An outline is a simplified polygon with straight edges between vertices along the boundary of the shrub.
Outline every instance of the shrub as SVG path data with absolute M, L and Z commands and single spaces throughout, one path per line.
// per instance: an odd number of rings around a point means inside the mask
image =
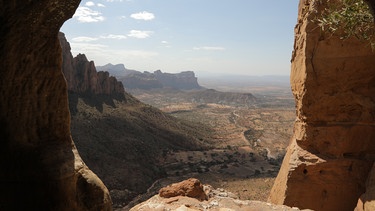
M 368 5 L 368 4 L 361 0 L 343 0 L 337 1 L 327 0 L 327 6 L 320 16 L 316 19 L 318 24 L 322 30 L 339 36 L 343 39 L 351 37 L 355 37 L 359 39 L 369 41 L 374 50 L 375 45 L 374 28 L 374 18 Z

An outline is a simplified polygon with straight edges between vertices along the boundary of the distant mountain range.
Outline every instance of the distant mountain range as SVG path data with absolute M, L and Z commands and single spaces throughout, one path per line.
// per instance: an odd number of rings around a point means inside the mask
M 118 64 L 114 65 L 112 64 L 108 64 L 103 66 L 96 66 L 97 70 L 102 71 L 106 71 L 117 78 L 119 80 L 123 82 L 125 88 L 132 89 L 145 89 L 166 88 L 170 88 L 184 90 L 188 90 L 199 89 L 203 88 L 198 84 L 197 76 L 196 78 L 194 71 L 186 71 L 179 73 L 164 73 L 160 70 L 157 70 L 152 73 L 147 71 L 143 72 L 128 69 L 122 64 Z
M 124 77 L 134 73 L 141 73 L 138 71 L 125 68 L 124 64 L 118 64 L 114 65 L 110 63 L 109 63 L 103 66 L 96 66 L 97 71 L 105 71 L 109 72 L 109 73 L 117 78 Z

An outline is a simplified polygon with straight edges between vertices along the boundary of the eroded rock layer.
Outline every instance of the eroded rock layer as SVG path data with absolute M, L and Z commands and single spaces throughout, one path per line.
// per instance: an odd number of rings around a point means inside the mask
M 120 100 L 125 98 L 124 95 L 124 88 L 121 82 L 117 81 L 117 80 L 114 76 L 110 76 L 109 72 L 103 71 L 96 71 L 95 65 L 93 61 L 89 61 L 84 54 L 79 54 L 75 57 L 72 56 L 71 51 L 70 44 L 68 43 L 64 34 L 60 32 L 59 35 L 59 39 L 62 49 L 63 66 L 62 70 L 67 82 L 68 90 L 82 95 L 88 94 L 95 95 L 106 95 L 111 96 Z
M 111 210 L 111 202 L 107 189 L 96 175 L 89 170 L 80 158 L 73 144 L 70 133 L 70 119 L 68 107 L 67 88 L 65 80 L 61 70 L 61 51 L 58 39 L 58 32 L 63 22 L 72 16 L 80 1 L 76 0 L 69 1 L 53 0 L 6 1 L 2 0 L 0 4 L 0 120 L 0 138 L 1 142 L 0 153 L 0 210 Z
M 354 38 L 343 40 L 338 36 L 323 33 L 317 25 L 316 18 L 326 6 L 326 1 L 310 0 L 300 0 L 298 23 L 295 29 L 295 44 L 292 58 L 291 81 L 292 90 L 296 100 L 297 117 L 294 128 L 294 134 L 278 176 L 270 196 L 270 201 L 275 203 L 317 210 L 354 210 L 358 199 L 366 190 L 366 180 L 372 166 L 375 148 L 375 56 L 368 43 Z

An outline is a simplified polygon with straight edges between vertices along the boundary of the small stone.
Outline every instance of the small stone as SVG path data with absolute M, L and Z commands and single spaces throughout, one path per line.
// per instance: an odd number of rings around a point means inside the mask
M 216 200 L 212 200 L 214 201 L 210 202 L 210 205 L 215 206 L 219 206 L 219 202 Z

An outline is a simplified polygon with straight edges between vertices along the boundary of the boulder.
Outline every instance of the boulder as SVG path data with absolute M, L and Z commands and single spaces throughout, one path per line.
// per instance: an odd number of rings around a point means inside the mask
M 203 189 L 203 186 L 199 180 L 194 178 L 190 178 L 179 183 L 175 183 L 166 187 L 160 189 L 159 192 L 159 196 L 166 198 L 169 198 L 177 196 L 185 196 L 198 199 L 203 200 L 207 199 L 207 196 Z

